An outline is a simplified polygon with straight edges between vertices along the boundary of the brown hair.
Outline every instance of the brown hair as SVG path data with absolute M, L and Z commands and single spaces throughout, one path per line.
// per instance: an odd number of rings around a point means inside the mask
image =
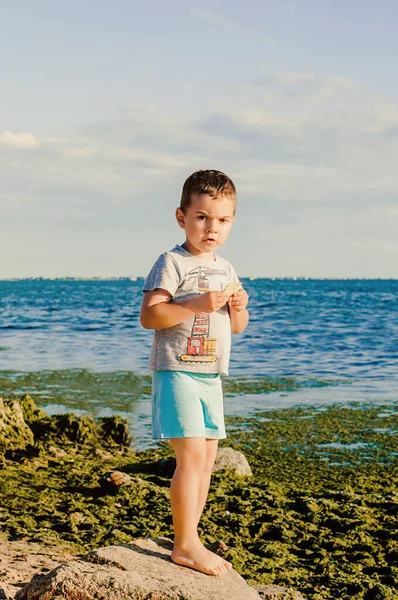
M 195 172 L 187 178 L 183 186 L 180 207 L 184 215 L 191 204 L 191 198 L 192 194 L 206 194 L 216 199 L 219 195 L 230 198 L 236 206 L 236 189 L 231 179 L 221 171 L 213 170 L 200 170 Z

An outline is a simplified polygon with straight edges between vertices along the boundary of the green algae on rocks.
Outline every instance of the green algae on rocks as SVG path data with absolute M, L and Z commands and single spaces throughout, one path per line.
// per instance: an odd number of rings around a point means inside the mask
M 244 479 L 229 471 L 213 473 L 209 497 L 199 528 L 202 541 L 208 544 L 222 539 L 228 546 L 227 557 L 250 584 L 273 583 L 298 589 L 310 600 L 332 599 L 351 600 L 392 600 L 398 597 L 398 440 L 398 410 L 396 405 L 378 406 L 355 403 L 349 404 L 263 411 L 250 418 L 227 418 L 228 438 L 220 444 L 243 451 L 253 470 L 254 477 Z M 167 441 L 146 452 L 132 452 L 126 437 L 105 436 L 103 425 L 69 415 L 50 417 L 35 410 L 34 404 L 25 398 L 20 405 L 33 438 L 23 449 L 8 448 L 0 473 L 0 528 L 8 537 L 47 542 L 67 541 L 84 551 L 103 545 L 127 542 L 138 536 L 173 536 L 169 497 L 170 473 L 160 468 L 173 453 Z M 112 469 L 131 474 L 131 484 L 108 490 L 101 485 L 101 476 Z
M 95 416 L 105 405 L 116 412 L 132 411 L 137 400 L 143 397 L 148 397 L 151 392 L 151 375 L 139 375 L 131 371 L 93 372 L 86 369 L 64 369 L 62 370 L 44 370 L 33 372 L 24 372 L 8 370 L 0 371 L 0 395 L 19 397 L 22 393 L 34 395 L 42 407 L 55 402 L 66 407 L 66 410 L 72 410 L 87 411 Z M 223 378 L 223 388 L 225 396 L 234 396 L 242 394 L 261 394 L 276 391 L 291 391 L 300 389 L 304 387 L 323 387 L 350 383 L 350 380 L 340 379 L 326 379 L 259 376 Z

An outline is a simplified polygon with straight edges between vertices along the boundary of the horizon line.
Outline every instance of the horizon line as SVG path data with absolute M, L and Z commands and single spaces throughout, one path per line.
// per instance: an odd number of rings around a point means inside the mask
M 141 275 L 135 276 L 126 275 L 124 276 L 38 276 L 16 277 L 10 277 L 0 278 L 0 282 L 5 281 L 33 281 L 37 280 L 46 281 L 105 281 L 126 280 L 135 281 L 139 279 L 144 279 L 147 277 Z M 398 280 L 398 277 L 371 276 L 367 277 L 349 276 L 336 276 L 332 277 L 310 276 L 306 276 L 302 275 L 298 276 L 291 275 L 269 276 L 240 276 L 241 279 L 257 280 L 258 279 L 281 280 L 287 279 L 294 280 L 378 280 L 390 280 L 394 281 Z

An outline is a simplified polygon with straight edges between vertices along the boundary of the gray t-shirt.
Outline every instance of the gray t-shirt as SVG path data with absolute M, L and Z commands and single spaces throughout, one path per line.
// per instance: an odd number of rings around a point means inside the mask
M 219 373 L 228 374 L 231 340 L 230 317 L 227 303 L 220 310 L 210 313 L 199 313 L 172 327 L 155 330 L 149 362 L 149 368 L 156 371 L 163 370 L 174 370 L 204 373 Z M 170 303 L 178 303 L 208 291 L 222 291 L 229 282 L 238 282 L 239 280 L 233 267 L 227 260 L 219 256 L 215 256 L 215 260 L 193 255 L 177 244 L 173 249 L 162 254 L 156 261 L 144 283 L 143 292 L 161 288 L 166 290 L 172 295 Z

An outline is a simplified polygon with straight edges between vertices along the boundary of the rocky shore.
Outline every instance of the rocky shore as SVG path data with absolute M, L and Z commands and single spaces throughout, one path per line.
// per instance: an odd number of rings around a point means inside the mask
M 71 589 L 62 597 L 92 600 L 95 587 L 98 598 L 209 599 L 216 599 L 252 598 L 327 600 L 331 598 L 363 600 L 392 600 L 398 596 L 398 478 L 396 437 L 383 435 L 377 431 L 386 419 L 390 428 L 396 426 L 396 412 L 366 407 L 332 407 L 319 412 L 296 408 L 260 413 L 253 421 L 230 418 L 228 439 L 223 442 L 216 464 L 208 502 L 199 528 L 203 543 L 212 545 L 232 562 L 234 570 L 225 577 L 213 578 L 174 565 L 169 559 L 172 532 L 168 490 L 174 466 L 171 449 L 167 443 L 141 453 L 133 451 L 127 423 L 118 416 L 98 419 L 67 414 L 49 417 L 28 395 L 0 400 L 0 598 L 23 600 L 59 598 L 59 589 Z M 92 577 L 92 591 L 68 587 L 65 582 L 81 580 L 79 568 Z M 371 446 L 346 447 L 360 441 L 361 430 Z M 239 596 L 232 593 L 242 585 Z M 326 447 L 335 440 L 336 447 Z

